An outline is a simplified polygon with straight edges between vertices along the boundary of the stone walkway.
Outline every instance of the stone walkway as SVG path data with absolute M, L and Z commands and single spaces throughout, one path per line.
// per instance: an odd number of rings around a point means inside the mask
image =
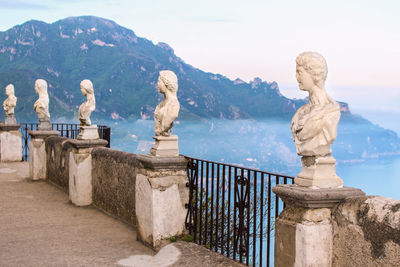
M 157 254 L 152 250 L 136 240 L 136 231 L 131 227 L 106 215 L 92 207 L 80 208 L 70 204 L 67 194 L 55 187 L 43 181 L 33 182 L 28 178 L 29 168 L 27 163 L 0 163 L 0 266 L 133 266 L 137 267 L 154 266 L 188 266 L 192 267 L 203 266 L 243 266 L 225 257 L 192 243 L 180 242 L 174 243 L 165 247 Z

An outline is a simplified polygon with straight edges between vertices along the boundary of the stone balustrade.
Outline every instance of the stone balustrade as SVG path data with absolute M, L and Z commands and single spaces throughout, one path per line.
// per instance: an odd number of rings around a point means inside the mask
M 149 155 L 132 154 L 103 147 L 96 146 L 79 154 L 78 149 L 87 149 L 88 144 L 79 147 L 80 143 L 86 141 L 68 139 L 64 137 L 52 136 L 45 139 L 46 168 L 46 179 L 69 193 L 71 202 L 78 206 L 92 205 L 121 220 L 136 227 L 138 231 L 138 238 L 151 247 L 158 248 L 170 237 L 183 234 L 185 230 L 184 224 L 186 213 L 185 205 L 188 201 L 188 190 L 186 186 L 187 178 L 186 168 L 187 162 L 183 156 L 161 157 Z M 77 183 L 78 175 L 77 166 L 81 166 L 81 179 L 84 179 L 81 189 Z M 84 163 L 90 157 L 90 162 Z

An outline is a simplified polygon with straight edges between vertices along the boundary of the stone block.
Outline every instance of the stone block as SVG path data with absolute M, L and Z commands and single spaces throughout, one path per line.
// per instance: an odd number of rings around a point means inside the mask
M 92 140 L 99 139 L 99 137 L 97 125 L 91 125 L 89 126 L 80 126 L 80 132 L 78 136 L 78 140 Z
M 3 123 L 8 124 L 12 124 L 10 125 L 17 124 L 16 118 L 15 115 L 16 114 L 8 115 L 6 113 L 5 122 Z
M 284 210 L 277 219 L 275 225 L 275 266 L 278 267 L 296 266 L 325 267 L 331 266 L 332 256 L 332 242 L 333 238 L 332 231 L 332 226 L 330 218 L 330 210 L 326 208 L 318 209 L 308 209 L 292 206 Z
M 38 138 L 34 138 L 30 140 L 29 145 L 29 164 L 30 176 L 32 180 L 46 179 L 46 155 L 45 144 L 44 139 Z
M 170 136 L 154 136 L 153 138 L 155 141 L 155 145 L 151 148 L 150 153 L 151 155 L 156 156 L 179 156 L 178 140 L 178 136 L 176 135 L 172 135 Z
M 69 161 L 69 197 L 72 203 L 78 206 L 86 206 L 92 204 L 92 159 L 90 153 L 80 153 L 70 152 Z
M 349 187 L 345 187 L 333 189 L 313 189 L 296 185 L 277 185 L 272 189 L 274 193 L 278 195 L 286 204 L 291 205 L 308 208 L 330 208 L 343 201 L 349 197 L 353 197 L 364 196 L 365 194 L 361 189 Z
M 333 229 L 331 217 L 331 208 L 350 197 L 364 196 L 366 194 L 359 189 L 347 187 L 332 189 L 329 188 L 317 189 L 295 185 L 277 185 L 271 190 L 285 202 L 286 206 L 277 219 L 275 225 L 275 267 L 292 266 L 328 267 L 332 266 L 333 250 Z
M 343 187 L 343 182 L 341 178 L 336 175 L 335 166 L 336 160 L 331 156 L 322 157 L 302 156 L 302 163 L 303 167 L 300 173 L 295 177 L 294 183 L 301 186 L 313 188 L 317 189 L 320 188 L 338 188 Z
M 165 170 L 179 171 L 186 170 L 188 162 L 184 156 L 179 156 L 159 157 L 151 155 L 141 154 L 137 154 L 136 157 L 140 163 L 142 167 L 148 170 L 154 171 Z M 167 175 L 162 175 L 165 176 L 169 176 Z
M 50 121 L 45 120 L 43 121 L 39 121 L 39 124 L 37 129 L 39 130 L 37 131 L 52 131 L 52 123 L 51 125 Z
M 17 162 L 22 160 L 22 137 L 21 133 L 17 130 L 4 131 L 0 131 L 0 158 L 1 162 Z
M 360 266 L 364 267 L 387 266 L 400 266 L 400 200 L 392 199 L 379 196 L 365 196 L 363 197 L 350 198 L 333 209 L 332 217 L 334 238 L 333 241 L 333 262 L 332 266 L 336 267 L 347 266 Z
M 163 240 L 173 236 L 180 235 L 185 231 L 185 219 L 187 211 L 185 205 L 188 201 L 188 195 L 186 185 L 187 180 L 185 176 L 171 176 L 155 178 L 150 178 L 139 173 L 136 177 L 135 209 L 137 218 L 138 238 L 151 247 L 156 248 L 161 246 Z
M 31 136 L 31 140 L 29 144 L 30 157 L 29 160 L 30 177 L 34 180 L 45 179 L 46 177 L 46 160 L 47 158 L 45 146 L 45 138 L 58 135 L 60 133 L 57 131 L 30 131 L 28 132 Z
M 0 123 L 0 131 L 18 131 L 20 127 L 20 124 L 6 124 Z
M 100 139 L 95 140 L 89 139 L 91 140 L 71 140 L 69 141 L 73 148 L 73 151 L 70 152 L 69 159 L 69 197 L 72 203 L 78 206 L 86 206 L 92 204 L 92 159 L 91 152 L 93 148 L 107 145 L 107 141 Z

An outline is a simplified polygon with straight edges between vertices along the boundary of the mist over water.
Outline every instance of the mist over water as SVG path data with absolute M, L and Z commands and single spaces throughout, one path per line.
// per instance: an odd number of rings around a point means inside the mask
M 385 110 L 379 109 L 381 110 L 373 109 L 354 109 L 356 113 L 360 114 L 367 119 L 374 122 L 379 125 L 387 129 L 390 129 L 394 131 L 400 136 L 400 109 L 399 111 L 395 110 Z
M 198 158 L 244 166 L 294 176 L 301 170 L 300 158 L 296 153 L 295 147 L 290 130 L 290 121 L 268 120 L 259 121 L 251 120 L 211 120 L 209 121 L 177 121 L 173 129 L 173 134 L 179 135 L 179 146 L 181 154 Z M 340 122 L 338 129 L 338 136 L 332 147 L 334 156 L 337 160 L 337 173 L 343 179 L 346 186 L 352 186 L 360 188 L 370 195 L 380 195 L 400 199 L 400 192 L 395 188 L 400 188 L 400 140 L 395 133 L 386 131 L 382 128 L 368 124 L 354 124 Z M 148 153 L 153 144 L 154 124 L 153 120 L 134 120 L 136 121 L 108 122 L 112 129 L 111 145 L 113 149 L 142 154 Z

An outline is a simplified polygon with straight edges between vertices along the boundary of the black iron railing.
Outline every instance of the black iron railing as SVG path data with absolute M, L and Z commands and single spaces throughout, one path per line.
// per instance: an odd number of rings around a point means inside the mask
M 38 123 L 20 123 L 21 127 L 20 126 L 20 131 L 22 135 L 22 140 L 23 160 L 28 162 L 29 156 L 29 146 L 30 136 L 27 131 L 33 130 L 37 130 Z M 73 139 L 77 139 L 79 132 L 79 124 L 54 123 L 52 123 L 52 130 L 58 130 L 61 136 Z M 107 147 L 110 147 L 111 135 L 111 128 L 107 126 L 99 125 L 98 127 L 99 137 L 108 141 Z
M 197 243 L 247 265 L 256 266 L 271 266 L 273 259 L 273 240 L 274 222 L 283 207 L 282 201 L 271 191 L 272 187 L 278 184 L 292 184 L 294 177 L 233 165 L 186 157 L 188 161 L 188 172 L 189 202 L 187 206 L 186 227 L 196 243 Z

